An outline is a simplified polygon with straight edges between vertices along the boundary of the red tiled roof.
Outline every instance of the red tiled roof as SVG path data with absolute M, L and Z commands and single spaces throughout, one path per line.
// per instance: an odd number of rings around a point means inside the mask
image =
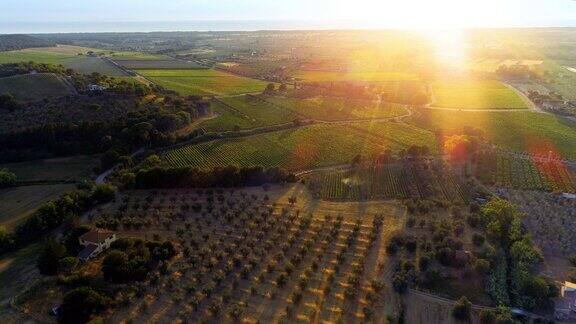
M 79 237 L 82 241 L 94 243 L 98 244 L 102 243 L 108 238 L 114 234 L 113 232 L 101 230 L 92 230 Z

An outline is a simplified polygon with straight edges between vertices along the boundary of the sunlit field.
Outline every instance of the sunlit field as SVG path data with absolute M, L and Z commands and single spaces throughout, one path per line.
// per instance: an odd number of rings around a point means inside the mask
M 497 81 L 483 81 L 460 80 L 456 81 L 437 81 L 432 84 L 432 89 L 433 99 L 432 106 L 444 108 L 471 109 L 524 109 L 528 108 L 526 102 L 512 89 Z
M 168 89 L 176 91 L 183 95 L 234 95 L 253 92 L 262 92 L 265 88 L 267 83 L 257 80 L 237 76 L 213 70 L 201 69 L 193 69 L 189 70 L 137 70 L 138 73 L 158 84 Z
M 412 145 L 427 145 L 433 153 L 435 149 L 435 140 L 432 133 L 409 125 L 394 123 L 363 123 L 352 126 L 330 125 L 316 125 L 308 127 L 253 136 L 240 139 L 214 141 L 197 145 L 191 145 L 171 150 L 165 154 L 164 159 L 169 166 L 194 166 L 207 169 L 224 165 L 248 166 L 283 167 L 289 170 L 304 170 L 312 168 L 349 163 L 356 156 L 360 154 L 369 157 L 383 152 L 387 149 L 397 152 Z
M 573 127 L 557 117 L 547 114 L 527 112 L 465 112 L 432 110 L 428 113 L 432 128 L 450 130 L 460 130 L 465 127 L 473 127 L 483 131 L 488 140 L 503 148 L 519 152 L 531 152 L 536 151 L 543 155 L 548 155 L 549 151 L 558 152 L 566 158 L 576 159 L 576 132 Z
M 368 71 L 360 72 L 341 72 L 319 71 L 296 71 L 292 76 L 295 78 L 310 82 L 327 82 L 334 81 L 332 82 L 351 81 L 373 82 L 394 81 L 411 81 L 419 79 L 418 75 L 407 72 L 380 72 L 376 71 L 372 72 Z

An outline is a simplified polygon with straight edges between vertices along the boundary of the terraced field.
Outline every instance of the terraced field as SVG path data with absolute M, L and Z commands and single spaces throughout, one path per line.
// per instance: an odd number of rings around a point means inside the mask
M 289 170 L 300 170 L 349 163 L 359 154 L 368 157 L 381 153 L 386 149 L 398 151 L 414 144 L 419 145 L 427 145 L 433 152 L 435 148 L 434 137 L 432 133 L 409 125 L 393 123 L 364 123 L 353 126 L 331 125 L 318 125 L 230 140 L 220 140 L 177 148 L 166 153 L 163 157 L 166 164 L 173 166 L 192 166 L 209 169 L 214 167 L 230 165 L 247 166 L 283 167 Z
M 176 70 L 165 69 L 163 70 L 137 70 L 138 73 L 146 77 L 159 85 L 171 90 L 176 91 L 183 95 L 235 95 L 253 92 L 260 92 L 264 90 L 267 84 L 266 82 L 237 76 L 214 70 L 202 69 Z
M 457 131 L 465 127 L 472 127 L 483 131 L 487 139 L 505 149 L 520 152 L 531 152 L 535 154 L 547 155 L 551 151 L 557 153 L 565 158 L 576 160 L 576 128 L 571 125 L 552 115 L 529 112 L 509 112 L 505 113 L 489 112 L 466 112 L 431 110 L 427 121 L 429 129 L 442 129 L 450 131 Z
M 52 98 L 64 96 L 72 94 L 71 88 L 57 75 L 50 73 L 41 73 L 37 74 L 19 75 L 4 78 L 0 78 L 0 93 L 11 93 L 17 100 L 24 101 L 33 101 L 45 98 Z
M 432 84 L 432 90 L 435 101 L 432 105 L 436 107 L 449 108 L 464 109 L 528 109 L 527 104 L 520 96 L 500 82 L 496 81 L 481 81 L 459 80 L 457 81 L 437 81 Z

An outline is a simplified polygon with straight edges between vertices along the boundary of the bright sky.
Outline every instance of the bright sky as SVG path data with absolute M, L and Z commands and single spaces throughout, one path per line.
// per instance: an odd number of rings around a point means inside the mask
M 7 32 L 15 26 L 29 25 L 47 23 L 85 23 L 158 21 L 173 22 L 205 20 L 282 20 L 321 21 L 326 23 L 345 20 L 350 24 L 343 27 L 376 28 L 484 27 L 533 26 L 576 26 L 576 0 L 279 0 L 96 0 L 92 1 L 66 0 L 2 0 L 0 14 L 0 33 Z

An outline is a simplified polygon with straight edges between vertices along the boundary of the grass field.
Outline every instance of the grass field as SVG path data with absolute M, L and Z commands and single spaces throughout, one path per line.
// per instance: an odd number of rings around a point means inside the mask
M 399 104 L 385 103 L 379 104 L 378 101 L 328 97 L 317 97 L 306 99 L 301 99 L 282 97 L 266 97 L 265 100 L 279 106 L 284 107 L 308 118 L 320 120 L 329 120 L 331 121 L 344 120 L 381 118 L 393 117 L 402 115 L 408 112 Z
M 479 129 L 484 132 L 487 139 L 503 148 L 520 152 L 533 152 L 548 156 L 549 151 L 556 152 L 568 159 L 576 159 L 576 131 L 575 127 L 552 115 L 529 112 L 468 112 L 431 110 L 429 113 L 430 129 L 460 130 L 465 126 Z
M 520 96 L 500 82 L 494 81 L 437 81 L 432 84 L 432 89 L 435 101 L 431 104 L 436 107 L 466 109 L 524 109 L 528 108 L 527 104 Z
M 72 94 L 70 89 L 59 76 L 49 73 L 38 73 L 40 74 L 18 75 L 4 78 L 0 78 L 0 93 L 11 93 L 17 100 L 24 101 L 33 101 L 42 99 L 59 97 Z
M 80 180 L 91 175 L 92 170 L 98 163 L 98 158 L 93 156 L 74 156 L 69 157 L 29 161 L 14 163 L 0 164 L 0 169 L 5 168 L 13 172 L 17 175 L 19 181 L 53 181 L 76 180 Z
M 419 80 L 419 78 L 416 74 L 400 72 L 340 72 L 318 71 L 296 71 L 290 76 L 310 82 L 328 82 L 332 81 L 336 82 L 347 81 L 379 82 L 388 81 L 396 81 Z
M 13 63 L 33 61 L 38 63 L 59 64 L 63 64 L 68 59 L 77 58 L 79 54 L 84 54 L 89 51 L 98 52 L 102 52 L 102 50 L 88 48 L 75 46 L 61 45 L 54 47 L 25 49 L 16 51 L 0 52 L 0 64 L 7 63 Z
M 393 123 L 364 123 L 353 126 L 331 125 L 316 125 L 297 129 L 259 135 L 239 139 L 214 141 L 197 145 L 186 146 L 167 152 L 163 157 L 166 163 L 173 166 L 194 166 L 202 168 L 212 168 L 218 166 L 232 165 L 241 166 L 258 166 L 273 167 L 278 166 L 291 170 L 299 170 L 348 163 L 357 155 L 371 156 L 387 149 L 398 151 L 414 144 L 429 146 L 431 150 L 435 151 L 434 137 L 432 133 L 409 125 Z
M 0 226 L 4 226 L 8 229 L 12 229 L 25 219 L 34 213 L 39 206 L 48 201 L 56 198 L 67 191 L 71 190 L 76 186 L 69 184 L 61 185 L 49 185 L 27 186 L 4 189 L 0 189 L 0 201 L 4 202 L 0 206 Z
M 157 84 L 171 90 L 176 91 L 183 95 L 232 95 L 253 92 L 262 92 L 268 84 L 262 81 L 236 76 L 219 71 L 204 69 L 192 69 L 190 70 L 138 70 L 137 72 L 151 80 Z

